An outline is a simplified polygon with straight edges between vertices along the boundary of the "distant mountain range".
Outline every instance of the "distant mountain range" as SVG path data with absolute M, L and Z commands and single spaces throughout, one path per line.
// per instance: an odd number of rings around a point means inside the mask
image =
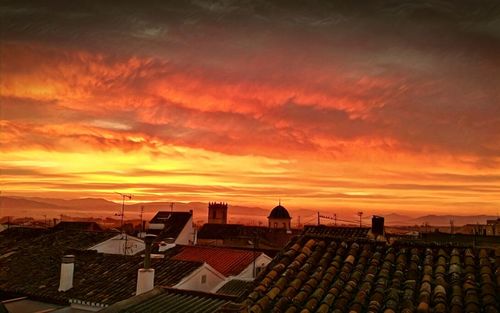
M 6 197 L 0 197 L 0 215 L 25 215 L 31 211 L 35 214 L 41 211 L 49 211 L 52 213 L 56 211 L 60 214 L 80 213 L 110 215 L 120 212 L 122 204 L 99 198 L 86 198 L 66 200 L 62 199 L 31 197 Z M 172 202 L 141 202 L 143 203 L 125 204 L 125 212 L 129 215 L 125 218 L 138 218 L 142 206 L 146 215 L 154 213 L 158 211 L 170 211 L 172 208 Z M 192 202 L 186 203 L 178 202 L 174 202 L 173 211 L 188 211 L 193 210 L 193 214 L 198 218 L 206 218 L 208 204 L 201 202 Z M 234 206 L 229 205 L 230 212 L 245 216 L 267 216 L 270 211 L 257 207 L 251 207 L 234 205 Z
M 38 215 L 44 214 L 51 215 L 65 214 L 70 215 L 75 213 L 79 213 L 97 215 L 112 215 L 120 212 L 121 207 L 121 203 L 114 202 L 99 198 L 86 198 L 66 200 L 62 199 L 34 197 L 10 197 L 2 196 L 0 199 L 0 215 L 28 216 L 29 214 Z M 496 219 L 496 216 L 486 215 L 471 215 L 467 216 L 447 215 L 427 215 L 415 218 L 408 216 L 395 213 L 383 215 L 387 225 L 421 225 L 425 223 L 436 226 L 446 226 L 450 224 L 450 220 L 453 220 L 455 226 L 478 223 L 483 224 L 489 219 Z M 146 215 L 150 215 L 158 211 L 167 211 L 171 210 L 171 202 L 142 202 L 144 203 L 126 204 L 125 206 L 126 218 L 138 218 L 142 206 Z M 258 207 L 252 207 L 233 205 L 229 205 L 229 217 L 236 215 L 245 217 L 249 219 L 254 217 L 261 220 L 268 216 L 270 209 L 265 209 Z M 196 219 L 205 219 L 207 215 L 207 203 L 199 202 L 191 202 L 187 203 L 175 202 L 173 207 L 174 211 L 187 211 L 192 210 Z M 306 217 L 314 216 L 315 211 L 304 209 L 291 211 L 292 215 Z M 302 220 L 303 223 L 308 221 Z

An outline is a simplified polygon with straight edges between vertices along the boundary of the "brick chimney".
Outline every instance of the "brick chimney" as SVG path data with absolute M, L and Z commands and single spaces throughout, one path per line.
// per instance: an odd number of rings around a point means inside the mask
M 60 282 L 59 286 L 58 291 L 66 291 L 72 288 L 73 286 L 73 282 L 74 266 L 75 256 L 73 255 L 65 255 L 62 259 L 60 277 Z
M 149 291 L 154 288 L 154 277 L 155 269 L 150 268 L 151 264 L 151 247 L 153 242 L 157 235 L 148 234 L 144 236 L 145 248 L 144 267 L 138 270 L 137 282 L 136 291 L 136 295 L 138 295 Z

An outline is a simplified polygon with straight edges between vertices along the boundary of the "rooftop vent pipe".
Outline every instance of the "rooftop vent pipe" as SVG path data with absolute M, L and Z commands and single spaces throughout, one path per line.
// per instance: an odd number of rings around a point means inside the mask
M 144 267 L 138 270 L 138 274 L 136 290 L 136 295 L 138 295 L 149 291 L 154 288 L 154 269 L 150 268 L 151 266 L 151 247 L 154 240 L 156 236 L 151 234 L 147 234 L 144 239 L 145 245 Z

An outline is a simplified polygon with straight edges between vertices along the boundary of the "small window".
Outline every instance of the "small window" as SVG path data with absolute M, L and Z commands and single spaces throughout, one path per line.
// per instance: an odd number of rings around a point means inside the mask
M 257 276 L 264 270 L 265 270 L 266 267 L 264 266 L 260 266 L 256 268 L 256 276 Z
M 278 224 L 276 221 L 274 224 L 274 228 L 277 228 Z
M 201 278 L 201 283 L 204 284 L 205 284 L 207 280 L 207 276 L 206 275 L 202 275 Z

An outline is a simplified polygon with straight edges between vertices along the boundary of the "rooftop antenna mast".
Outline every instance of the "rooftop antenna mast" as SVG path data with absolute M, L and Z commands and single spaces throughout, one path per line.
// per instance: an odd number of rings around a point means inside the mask
M 122 197 L 122 205 L 121 212 L 122 213 L 118 214 L 121 218 L 120 228 L 122 235 L 124 232 L 123 226 L 124 222 L 124 204 L 125 198 L 129 199 L 130 200 L 132 198 L 132 194 L 125 194 L 117 192 L 114 192 Z
M 356 214 L 359 216 L 359 226 L 361 229 L 362 225 L 362 217 L 363 213 L 364 212 L 360 211 Z
M 144 232 L 143 225 L 143 220 L 144 206 L 141 206 L 140 215 L 140 225 L 141 233 Z

